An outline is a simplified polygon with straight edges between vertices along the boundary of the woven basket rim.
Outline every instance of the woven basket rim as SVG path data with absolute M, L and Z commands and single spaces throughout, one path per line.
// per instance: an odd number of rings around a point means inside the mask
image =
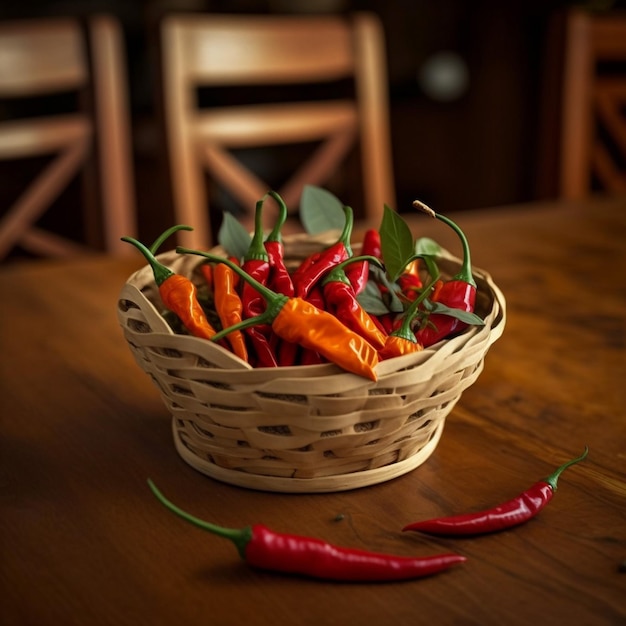
M 148 264 L 130 274 L 119 295 L 120 300 L 139 300 L 142 312 L 150 322 L 153 336 L 163 336 L 172 338 L 172 347 L 179 344 L 207 355 L 207 359 L 218 359 L 225 376 L 246 373 L 250 381 L 256 380 L 260 383 L 286 379 L 317 378 L 329 376 L 359 377 L 343 370 L 331 363 L 312 365 L 299 365 L 276 368 L 254 368 L 231 352 L 217 344 L 193 336 L 176 334 L 163 317 L 152 300 L 159 295 L 154 294 L 152 299 L 145 294 L 145 287 L 153 284 L 152 269 Z M 506 301 L 504 295 L 494 281 L 490 273 L 478 267 L 473 267 L 473 272 L 478 283 L 489 290 L 494 306 L 485 319 L 485 326 L 468 328 L 461 335 L 443 340 L 416 353 L 401 356 L 379 362 L 375 368 L 378 378 L 384 377 L 398 370 L 417 366 L 428 361 L 429 357 L 443 350 L 453 354 L 457 349 L 457 344 L 466 340 L 466 335 L 479 332 L 489 332 L 489 346 L 502 335 L 506 313 Z M 157 255 L 157 260 L 176 271 L 180 271 L 182 265 L 196 267 L 202 262 L 202 257 L 196 257 L 190 261 L 185 255 L 177 254 L 174 249 Z M 460 266 L 461 260 L 447 251 L 442 249 L 437 261 Z M 284 237 L 286 242 L 309 240 L 298 234 Z

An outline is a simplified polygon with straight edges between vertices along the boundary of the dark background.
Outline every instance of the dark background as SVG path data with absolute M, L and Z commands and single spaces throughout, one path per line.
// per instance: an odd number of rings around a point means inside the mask
M 619 8 L 619 2 L 556 2 L 536 0 L 486 1 L 438 0 L 434 1 L 368 0 L 302 1 L 292 0 L 146 0 L 138 3 L 121 0 L 77 1 L 4 3 L 0 8 L 0 19 L 47 15 L 82 15 L 105 11 L 116 15 L 124 26 L 130 83 L 140 234 L 147 237 L 170 225 L 171 201 L 162 137 L 158 120 L 158 22 L 165 13 L 179 11 L 274 13 L 306 11 L 308 6 L 341 12 L 370 9 L 379 15 L 385 28 L 387 45 L 393 153 L 398 210 L 404 211 L 417 196 L 443 213 L 533 200 L 553 196 L 555 182 L 549 157 L 554 143 L 554 80 L 547 71 L 549 58 L 555 44 L 553 26 L 557 17 L 566 7 L 581 3 L 598 11 Z M 441 52 L 453 52 L 467 70 L 467 84 L 454 98 L 444 99 L 432 96 L 417 77 L 431 58 Z M 0 200 L 4 205 L 19 183 L 15 176 L 0 176 Z

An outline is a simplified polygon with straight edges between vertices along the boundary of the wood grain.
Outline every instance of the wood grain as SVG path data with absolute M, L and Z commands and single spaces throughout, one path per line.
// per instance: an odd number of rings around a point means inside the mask
M 507 329 L 487 355 L 484 372 L 449 415 L 442 439 L 428 462 L 409 474 L 380 485 L 342 493 L 297 495 L 257 492 L 215 482 L 187 466 L 174 451 L 168 415 L 152 383 L 135 364 L 116 322 L 116 297 L 128 275 L 143 262 L 103 258 L 5 265 L 0 269 L 1 317 L 0 396 L 2 400 L 0 447 L 0 611 L 2 623 L 16 625 L 323 624 L 560 624 L 611 625 L 626 622 L 625 575 L 617 569 L 626 558 L 625 281 L 626 200 L 617 198 L 580 203 L 515 206 L 465 213 L 457 219 L 469 236 L 476 265 L 489 270 L 507 297 Z M 337 544 L 410 555 L 455 551 L 469 557 L 464 565 L 420 581 L 377 585 L 335 584 L 252 570 L 241 561 L 233 547 L 167 513 L 147 491 L 148 476 L 178 505 L 205 519 L 236 528 L 257 521 L 281 531 L 318 536 Z M 588 444 L 589 459 L 565 472 L 554 500 L 540 516 L 515 530 L 473 539 L 439 539 L 399 532 L 404 524 L 428 516 L 476 509 L 508 499 L 581 451 Z M 416 215 L 411 226 L 457 252 L 457 242 L 441 223 Z

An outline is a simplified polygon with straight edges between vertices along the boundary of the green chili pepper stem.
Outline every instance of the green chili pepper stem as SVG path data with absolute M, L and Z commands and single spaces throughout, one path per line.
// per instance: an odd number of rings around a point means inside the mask
M 569 467 L 585 459 L 588 453 L 588 448 L 589 447 L 585 446 L 585 450 L 580 456 L 569 461 L 565 463 L 555 470 L 552 474 L 545 478 L 543 482 L 549 484 L 553 491 L 557 491 L 557 485 L 558 479 L 562 472 Z
M 411 304 L 406 310 L 402 318 L 401 326 L 395 331 L 390 334 L 401 337 L 410 341 L 416 342 L 416 338 L 411 328 L 411 324 L 420 304 L 424 301 L 436 283 L 440 276 L 438 269 L 433 277 L 431 275 L 431 281 L 425 286 L 420 294 Z
M 353 226 L 354 222 L 354 216 L 352 208 L 348 206 L 344 206 L 343 208 L 345 216 L 345 221 L 343 229 L 339 238 L 337 242 L 343 243 L 349 256 L 353 255 L 351 247 L 350 242 L 352 235 Z
M 436 212 L 419 200 L 414 200 L 412 206 L 439 220 L 451 227 L 455 231 L 459 238 L 463 249 L 463 261 L 460 271 L 451 279 L 465 282 L 475 287 L 476 285 L 472 271 L 470 247 L 466 237 L 461 228 L 453 221 L 449 218 Z
M 281 230 L 288 216 L 288 209 L 282 197 L 276 191 L 269 191 L 268 195 L 274 199 L 278 203 L 279 209 L 279 213 L 277 221 L 274 227 L 265 240 L 268 242 L 280 242 L 282 238 L 281 235 Z
M 149 248 L 152 253 L 156 255 L 157 251 L 163 243 L 166 240 L 174 233 L 181 230 L 192 231 L 193 227 L 186 225 L 182 224 L 180 225 L 175 225 L 168 229 L 159 236 Z
M 262 210 L 264 202 L 267 197 L 267 193 L 263 198 L 256 203 L 255 216 L 255 228 L 251 242 L 244 258 L 244 261 L 256 260 L 269 261 L 269 258 L 266 250 L 264 246 L 263 237 Z
M 345 273 L 345 267 L 354 262 L 361 262 L 366 261 L 371 263 L 383 270 L 385 269 L 380 259 L 370 255 L 363 255 L 359 256 L 351 257 L 340 263 L 333 268 L 323 280 L 322 285 L 332 282 L 339 281 L 349 284 L 350 282 Z
M 140 250 L 152 268 L 156 284 L 159 286 L 175 273 L 174 272 L 159 262 L 155 257 L 154 253 L 145 245 L 132 237 L 124 236 L 121 240 L 132 244 Z
M 175 514 L 196 526 L 202 529 L 224 538 L 231 540 L 236 547 L 242 558 L 245 558 L 245 549 L 252 537 L 252 531 L 250 527 L 235 529 L 222 527 L 200 519 L 184 511 L 171 502 L 161 493 L 152 480 L 148 479 L 148 484 L 151 490 L 158 500 L 168 509 Z

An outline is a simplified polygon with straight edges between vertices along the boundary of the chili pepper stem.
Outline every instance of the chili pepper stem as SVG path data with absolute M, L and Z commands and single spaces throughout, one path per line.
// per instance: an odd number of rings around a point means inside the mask
M 463 262 L 460 270 L 453 280 L 460 280 L 469 284 L 475 287 L 476 283 L 473 277 L 471 261 L 470 247 L 465 235 L 459 226 L 453 221 L 445 216 L 438 213 L 419 200 L 413 200 L 413 206 L 430 216 L 439 220 L 451 227 L 459 237 L 462 246 L 463 254 Z
M 158 287 L 168 278 L 174 274 L 174 272 L 159 262 L 156 258 L 152 250 L 139 241 L 129 236 L 125 236 L 120 239 L 125 242 L 130 243 L 140 250 L 153 270 L 154 277 Z
M 266 241 L 281 241 L 281 230 L 287 218 L 288 212 L 287 207 L 284 201 L 278 193 L 270 190 L 267 195 L 273 198 L 277 203 L 279 207 L 279 213 L 277 221 L 274 227 L 267 237 Z
M 193 227 L 186 225 L 182 224 L 171 227 L 162 233 L 154 242 L 149 249 L 152 253 L 156 255 L 157 251 L 164 242 L 173 234 L 181 230 L 192 231 Z
M 148 484 L 151 490 L 158 500 L 168 509 L 175 514 L 198 527 L 221 537 L 226 538 L 233 542 L 242 558 L 245 556 L 245 549 L 250 540 L 252 532 L 250 527 L 235 529 L 222 527 L 200 519 L 179 508 L 165 497 L 156 486 L 152 480 L 148 479 Z
M 554 472 L 544 479 L 545 483 L 549 484 L 553 491 L 557 491 L 557 485 L 558 479 L 564 470 L 573 465 L 578 463 L 584 459 L 585 459 L 588 453 L 588 446 L 585 446 L 584 452 L 578 457 L 570 460 L 559 467 Z

